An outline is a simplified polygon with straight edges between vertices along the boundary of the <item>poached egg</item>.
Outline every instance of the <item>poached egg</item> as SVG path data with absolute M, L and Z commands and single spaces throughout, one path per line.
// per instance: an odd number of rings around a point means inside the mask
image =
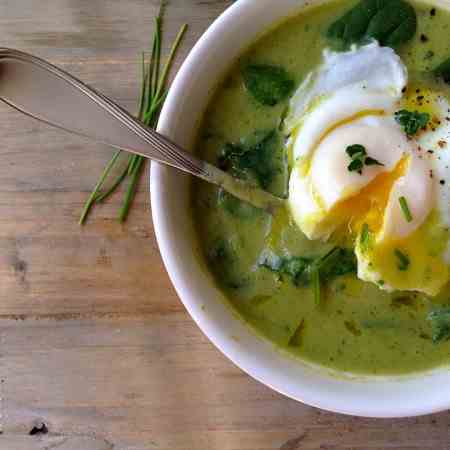
M 292 168 L 289 186 L 289 205 L 293 219 L 308 238 L 334 241 L 353 246 L 358 260 L 358 276 L 363 280 L 376 283 L 384 290 L 415 290 L 434 296 L 448 283 L 450 258 L 449 243 L 450 212 L 449 208 L 450 153 L 446 143 L 450 136 L 450 108 L 444 96 L 436 92 L 428 91 L 419 96 L 408 87 L 408 72 L 400 58 L 392 49 L 373 43 L 341 53 L 325 50 L 322 64 L 306 78 L 291 100 L 290 109 L 285 121 L 289 157 Z M 407 135 L 395 119 L 395 112 L 401 109 L 431 111 L 432 124 L 412 138 Z M 362 147 L 372 164 L 363 164 L 359 170 L 350 170 L 351 157 L 347 150 L 356 145 Z

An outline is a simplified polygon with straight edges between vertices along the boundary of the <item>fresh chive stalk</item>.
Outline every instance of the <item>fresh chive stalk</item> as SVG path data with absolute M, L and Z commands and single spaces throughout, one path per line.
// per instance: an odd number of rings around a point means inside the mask
M 156 128 L 161 108 L 168 91 L 167 84 L 168 76 L 180 44 L 187 29 L 186 23 L 182 26 L 173 44 L 164 66 L 161 65 L 162 24 L 163 12 L 163 4 L 162 2 L 158 15 L 155 19 L 155 28 L 150 59 L 146 61 L 145 53 L 142 53 L 141 61 L 142 79 L 140 96 L 138 104 L 138 119 L 148 126 Z M 117 151 L 106 166 L 85 204 L 78 224 L 83 225 L 95 204 L 103 202 L 118 189 L 125 180 L 129 180 L 125 195 L 124 201 L 119 213 L 119 221 L 124 222 L 127 218 L 141 178 L 146 158 L 138 155 L 130 155 L 116 179 L 112 181 L 108 187 L 104 188 L 105 183 L 109 179 L 111 171 L 118 161 L 123 151 Z
M 408 222 L 412 222 L 413 218 L 413 217 L 409 208 L 407 200 L 404 196 L 403 196 L 399 198 L 399 203 L 404 216 L 407 221 Z

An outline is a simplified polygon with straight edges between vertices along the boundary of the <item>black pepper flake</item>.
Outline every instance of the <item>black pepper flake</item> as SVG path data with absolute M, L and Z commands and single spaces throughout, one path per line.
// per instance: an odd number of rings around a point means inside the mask
M 406 87 L 407 86 L 403 87 L 401 92 L 404 93 L 405 93 L 407 89 Z
M 434 154 L 434 151 L 432 150 L 428 150 L 427 153 L 432 154 Z
M 430 16 L 434 17 L 436 14 L 436 10 L 437 9 L 433 8 L 430 10 Z
M 416 99 L 418 100 L 416 101 L 420 101 L 424 99 L 424 96 L 422 95 L 418 96 L 417 97 Z
M 420 88 L 417 88 L 415 92 L 418 93 L 420 93 Z M 450 112 L 450 111 L 449 110 L 449 112 Z
M 429 173 L 430 178 L 433 178 L 433 170 L 430 170 Z
M 43 423 L 39 425 L 41 426 L 35 426 L 30 430 L 29 434 L 30 436 L 42 434 L 46 434 L 48 433 L 48 429 L 45 423 Z
M 427 36 L 425 34 L 421 34 L 420 37 L 421 42 L 427 42 L 429 40 Z
M 445 180 L 443 179 L 441 179 L 440 182 L 441 185 L 445 185 Z

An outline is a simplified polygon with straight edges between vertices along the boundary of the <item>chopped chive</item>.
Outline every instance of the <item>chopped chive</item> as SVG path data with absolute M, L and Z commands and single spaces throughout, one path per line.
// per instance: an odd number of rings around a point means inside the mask
M 320 305 L 321 301 L 321 290 L 319 268 L 314 268 L 311 274 L 311 279 L 313 288 L 314 296 L 314 300 L 316 304 L 316 305 Z
M 404 216 L 407 221 L 408 222 L 412 222 L 413 218 L 413 217 L 409 208 L 407 200 L 404 196 L 403 196 L 399 198 L 399 203 Z
M 362 227 L 360 238 L 360 245 L 363 250 L 367 252 L 369 244 L 370 236 L 370 231 L 368 223 L 364 223 Z
M 408 256 L 404 253 L 398 249 L 394 250 L 395 255 L 398 259 L 398 265 L 397 263 L 398 270 L 403 271 L 409 270 L 408 269 L 410 265 L 410 260 Z

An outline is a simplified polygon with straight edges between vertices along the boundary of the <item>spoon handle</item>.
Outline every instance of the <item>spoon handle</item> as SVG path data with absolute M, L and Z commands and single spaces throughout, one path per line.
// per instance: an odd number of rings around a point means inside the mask
M 166 164 L 220 186 L 234 195 L 258 207 L 272 212 L 280 206 L 284 201 L 254 186 L 234 178 L 225 172 L 185 151 L 170 140 L 144 124 L 110 99 L 65 71 L 40 58 L 14 49 L 0 48 L 0 99 L 14 108 L 32 117 L 48 124 L 104 144 L 146 157 L 158 162 Z

